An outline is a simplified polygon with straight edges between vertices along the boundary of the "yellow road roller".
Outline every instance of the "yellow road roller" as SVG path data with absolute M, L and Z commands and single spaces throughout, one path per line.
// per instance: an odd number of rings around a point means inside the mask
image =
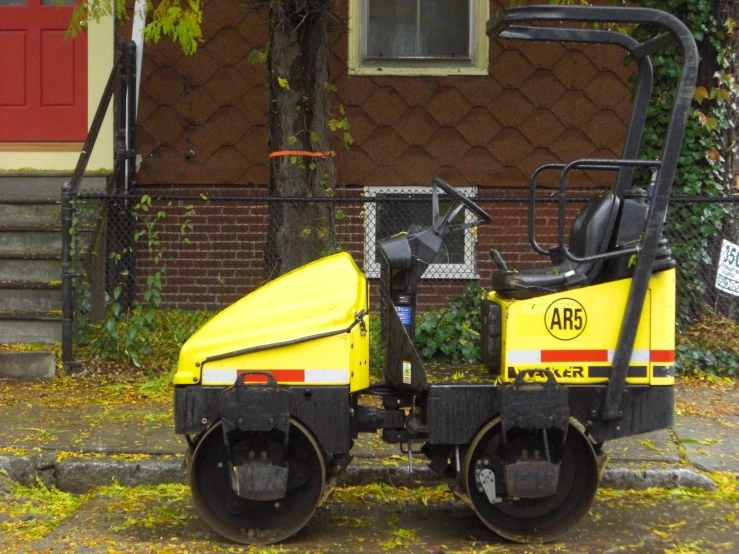
M 488 212 L 440 178 L 432 179 L 431 226 L 381 241 L 378 246 L 385 263 L 387 354 L 383 382 L 370 383 L 368 283 L 348 253 L 322 258 L 270 282 L 216 315 L 183 345 L 175 378 L 175 429 L 187 438 L 190 485 L 197 510 L 214 530 L 239 543 L 274 543 L 293 535 L 307 523 L 329 489 L 329 483 L 350 464 L 353 440 L 362 432 L 381 432 L 383 440 L 428 459 L 430 467 L 475 511 L 482 523 L 503 537 L 518 542 L 547 542 L 565 533 L 585 517 L 597 490 L 603 442 L 672 426 L 674 399 L 675 260 L 662 232 L 697 73 L 698 57 L 695 41 L 681 20 L 657 10 L 633 7 L 545 6 L 512 7 L 500 10 L 487 23 L 487 35 L 511 40 L 619 45 L 632 57 L 640 74 L 634 90 L 633 111 L 621 159 L 583 159 L 541 166 L 531 175 L 528 237 L 533 249 L 549 259 L 545 268 L 515 270 L 493 249 L 490 253 L 497 267 L 481 311 L 480 341 L 487 382 L 431 383 L 414 344 L 416 297 L 421 276 L 442 249 L 444 237 L 458 230 L 493 222 Z M 650 55 L 676 45 L 682 52 L 682 69 L 660 159 L 640 160 L 638 155 L 652 91 L 653 74 Z M 536 240 L 536 185 L 542 172 L 558 172 L 558 245 L 546 250 Z M 568 226 L 566 215 L 568 175 L 580 170 L 612 172 L 614 186 L 590 198 Z M 612 28 L 635 23 L 654 32 L 643 43 Z M 646 171 L 656 176 L 648 192 L 634 177 Z

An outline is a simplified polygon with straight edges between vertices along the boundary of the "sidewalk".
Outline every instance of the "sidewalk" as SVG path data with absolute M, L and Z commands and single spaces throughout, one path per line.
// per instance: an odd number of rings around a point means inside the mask
M 30 399 L 8 403 L 0 401 L 0 466 L 14 479 L 27 484 L 40 480 L 71 492 L 82 493 L 94 486 L 108 484 L 114 479 L 124 485 L 155 484 L 185 481 L 184 456 L 186 445 L 184 438 L 173 434 L 172 427 L 172 404 L 164 400 L 96 405 L 64 405 L 63 400 L 50 407 L 45 394 L 60 394 L 54 391 L 38 393 L 38 386 Z M 675 428 L 610 442 L 605 447 L 611 459 L 601 481 L 601 487 L 620 489 L 681 486 L 711 489 L 715 487 L 709 472 L 726 471 L 739 474 L 739 389 L 680 386 L 678 390 Z M 413 473 L 408 473 L 408 460 L 396 447 L 383 443 L 378 435 L 361 434 L 353 450 L 354 460 L 340 479 L 340 483 L 357 484 L 380 481 L 401 485 L 435 484 L 441 481 L 427 467 L 423 456 L 414 458 Z M 22 384 L 0 381 L 0 389 L 11 387 L 15 391 L 22 390 Z

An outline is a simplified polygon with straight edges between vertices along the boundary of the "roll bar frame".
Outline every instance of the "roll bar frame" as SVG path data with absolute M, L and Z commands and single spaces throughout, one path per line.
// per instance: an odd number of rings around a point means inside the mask
M 614 193 L 621 199 L 629 187 L 636 167 L 656 167 L 657 171 L 654 193 L 651 199 L 644 233 L 639 246 L 616 253 L 617 255 L 638 254 L 613 361 L 613 367 L 601 413 L 602 419 L 613 420 L 623 417 L 620 406 L 636 335 L 666 215 L 697 76 L 699 57 L 695 41 L 686 25 L 672 15 L 655 9 L 634 7 L 593 7 L 544 5 L 502 8 L 488 20 L 486 30 L 489 37 L 502 39 L 615 44 L 627 50 L 638 63 L 639 77 L 633 111 L 622 157 L 614 160 L 582 159 L 565 164 L 545 164 L 533 172 L 530 182 L 530 199 L 535 200 L 536 177 L 544 170 L 560 169 L 559 220 L 559 244 L 562 254 L 571 261 L 582 262 L 609 259 L 608 253 L 578 258 L 571 253 L 564 242 L 564 223 L 566 195 L 566 176 L 574 169 L 618 170 Z M 650 55 L 672 45 L 679 45 L 683 58 L 673 108 L 665 136 L 662 154 L 659 161 L 636 160 L 641 142 L 653 81 Z M 653 25 L 662 28 L 663 32 L 643 42 L 610 30 L 554 27 L 535 27 L 521 24 L 527 22 L 566 22 L 615 23 Z M 533 248 L 539 253 L 543 250 L 535 241 L 534 211 L 530 206 L 529 237 Z

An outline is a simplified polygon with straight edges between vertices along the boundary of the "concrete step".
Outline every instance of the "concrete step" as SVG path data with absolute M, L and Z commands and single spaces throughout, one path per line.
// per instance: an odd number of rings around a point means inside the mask
M 0 281 L 59 281 L 62 275 L 61 260 L 12 259 L 0 259 Z
M 37 252 L 0 251 L 0 260 L 61 260 L 61 252 L 56 253 L 52 252 L 41 253 Z
M 10 289 L 6 288 L 0 289 L 0 313 L 7 311 L 10 312 L 30 312 L 41 311 L 43 312 L 54 311 L 60 312 L 57 318 L 60 318 L 62 306 L 61 283 L 58 287 L 43 289 L 21 289 L 23 288 Z
M 0 351 L 0 376 L 4 377 L 25 379 L 36 378 L 50 378 L 55 376 L 56 372 L 56 355 L 48 351 L 26 351 L 22 352 L 14 351 Z
M 61 232 L 58 228 L 53 230 L 17 230 L 0 232 L 0 258 L 8 259 L 44 256 L 43 260 L 52 255 L 61 257 Z M 79 232 L 78 246 L 81 251 L 85 250 L 92 238 L 92 229 L 84 229 Z
M 61 227 L 61 204 L 31 204 L 27 202 L 21 203 L 6 200 L 3 204 L 0 200 L 0 231 L 6 231 L 14 229 L 55 229 Z M 80 203 L 77 210 L 78 226 L 84 228 L 89 228 L 95 225 L 100 210 L 99 203 Z
M 65 172 L 8 172 L 0 174 L 0 202 L 6 200 L 25 202 L 47 202 L 60 200 L 62 184 L 71 179 L 71 173 Z M 101 192 L 106 190 L 107 175 L 89 175 L 84 177 L 80 187 L 80 191 L 94 191 Z
M 0 204 L 0 221 L 2 225 L 11 226 L 39 226 L 43 225 L 50 226 L 59 226 L 61 222 L 61 204 L 55 204 L 29 205 L 23 204 Z
M 0 311 L 0 321 L 5 320 L 13 320 L 17 319 L 33 321 L 59 321 L 61 317 L 61 310 L 8 310 L 4 309 Z
M 61 342 L 61 317 L 58 321 L 47 319 L 37 319 L 31 314 L 18 313 L 13 315 L 18 319 L 0 319 L 0 344 L 7 344 L 25 343 L 30 344 L 55 344 Z
M 38 231 L 36 232 L 6 232 L 1 234 L 2 242 L 0 246 L 0 250 L 7 253 L 16 252 L 29 252 L 42 254 L 61 253 L 61 236 L 59 231 Z
M 52 232 L 61 233 L 62 229 L 60 223 L 52 224 L 48 223 L 42 224 L 27 224 L 5 223 L 0 223 L 0 237 L 5 233 L 20 233 L 43 232 Z M 95 229 L 94 222 L 78 222 L 77 227 L 78 233 L 90 233 Z

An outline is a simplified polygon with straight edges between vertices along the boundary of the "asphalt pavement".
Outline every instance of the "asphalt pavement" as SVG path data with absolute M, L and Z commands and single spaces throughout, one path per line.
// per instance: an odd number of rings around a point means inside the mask
M 196 512 L 188 488 L 174 485 L 164 489 L 96 489 L 84 497 L 74 511 L 55 525 L 35 512 L 34 520 L 24 521 L 30 514 L 10 516 L 9 523 L 20 519 L 21 525 L 10 527 L 4 538 L 0 529 L 0 553 L 55 554 L 59 553 L 100 554 L 136 553 L 141 554 L 183 553 L 316 554 L 398 553 L 407 554 L 488 554 L 492 553 L 541 554 L 567 552 L 613 554 L 737 552 L 739 528 L 735 501 L 710 492 L 671 497 L 667 491 L 655 495 L 650 492 L 601 491 L 586 517 L 573 529 L 555 542 L 543 545 L 525 545 L 511 543 L 495 535 L 480 522 L 471 508 L 442 488 L 378 490 L 372 487 L 338 487 L 300 532 L 280 544 L 262 548 L 236 545 L 217 535 Z M 25 501 L 21 493 L 3 495 L 0 476 L 0 501 L 8 509 Z M 44 524 L 51 528 L 34 535 Z

